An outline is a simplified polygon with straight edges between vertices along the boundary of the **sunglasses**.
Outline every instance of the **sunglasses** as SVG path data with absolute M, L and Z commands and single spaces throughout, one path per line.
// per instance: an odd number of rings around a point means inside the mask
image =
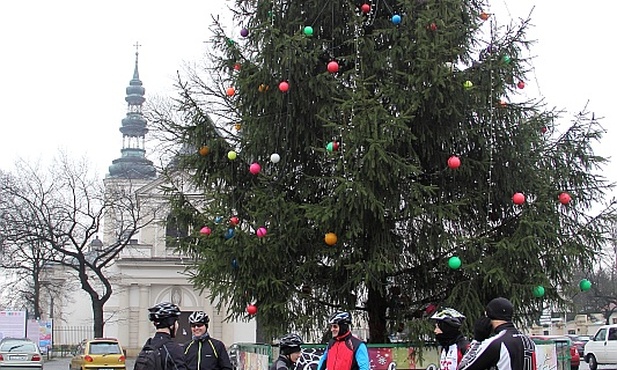
M 206 325 L 202 323 L 197 323 L 195 324 L 190 324 L 191 329 L 192 328 L 196 327 L 200 328 Z

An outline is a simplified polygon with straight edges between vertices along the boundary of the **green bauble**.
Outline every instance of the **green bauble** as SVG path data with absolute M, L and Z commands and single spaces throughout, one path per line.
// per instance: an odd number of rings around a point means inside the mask
M 591 289 L 592 283 L 587 279 L 582 279 L 579 283 L 579 287 L 581 291 L 587 291 Z
M 502 61 L 507 64 L 509 64 L 511 61 L 511 57 L 507 55 L 505 55 L 502 57 Z
M 533 295 L 538 298 L 543 297 L 545 293 L 545 289 L 544 287 L 539 285 L 539 286 L 534 287 L 533 291 Z
M 451 257 L 450 257 L 448 261 L 448 267 L 454 270 L 458 269 L 461 267 L 462 263 L 461 259 L 459 257 L 455 256 Z
M 314 32 L 313 28 L 310 26 L 305 26 L 303 31 L 306 36 L 312 36 Z

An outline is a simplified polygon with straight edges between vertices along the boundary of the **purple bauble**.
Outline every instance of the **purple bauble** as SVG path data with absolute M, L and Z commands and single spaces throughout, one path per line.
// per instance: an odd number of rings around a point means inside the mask
M 240 35 L 243 37 L 247 37 L 249 33 L 248 29 L 244 28 L 240 31 Z

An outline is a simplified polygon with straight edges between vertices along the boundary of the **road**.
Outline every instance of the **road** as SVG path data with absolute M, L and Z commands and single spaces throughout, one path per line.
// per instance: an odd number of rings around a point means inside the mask
M 44 370 L 69 370 L 70 357 L 58 357 L 53 359 L 45 361 L 44 366 Z M 126 366 L 127 370 L 132 370 L 134 363 L 134 358 L 129 358 L 126 362 Z

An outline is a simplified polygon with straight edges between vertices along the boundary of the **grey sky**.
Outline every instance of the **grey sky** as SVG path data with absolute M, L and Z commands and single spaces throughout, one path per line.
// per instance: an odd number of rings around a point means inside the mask
M 78 156 L 86 154 L 103 177 L 111 161 L 120 155 L 121 137 L 118 128 L 126 110 L 124 91 L 132 75 L 135 41 L 140 42 L 140 76 L 146 89 L 146 97 L 170 94 L 175 71 L 181 67 L 183 61 L 200 61 L 205 50 L 204 40 L 209 39 L 210 12 L 223 12 L 230 0 L 179 0 L 172 2 L 137 0 L 95 2 L 79 0 L 5 1 L 0 6 L 0 39 L 2 43 L 2 57 L 0 61 L 0 108 L 2 112 L 2 133 L 0 137 L 0 168 L 10 168 L 16 156 L 35 158 L 53 156 L 59 146 Z M 535 4 L 530 38 L 539 40 L 530 53 L 537 56 L 533 71 L 526 82 L 525 93 L 535 96 L 544 96 L 549 105 L 577 112 L 590 100 L 589 109 L 606 118 L 603 125 L 610 130 L 598 152 L 604 155 L 615 154 L 614 144 L 617 140 L 614 106 L 612 94 L 617 78 L 612 69 L 613 10 L 616 6 L 611 1 L 593 0 L 583 2 L 570 0 L 560 1 L 492 1 L 489 11 L 496 13 L 497 22 L 504 23 L 511 17 L 526 16 Z M 608 172 L 613 180 L 617 180 L 617 172 L 612 165 Z M 235 37 L 240 28 L 230 25 L 231 36 Z

